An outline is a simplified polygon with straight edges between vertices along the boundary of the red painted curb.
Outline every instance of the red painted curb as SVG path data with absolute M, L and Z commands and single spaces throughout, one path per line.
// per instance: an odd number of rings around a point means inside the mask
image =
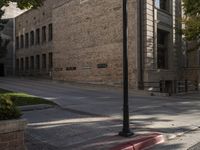
M 141 135 L 136 137 L 132 140 L 126 143 L 121 144 L 115 147 L 109 150 L 142 150 L 152 147 L 154 145 L 159 144 L 164 142 L 164 136 L 158 133 L 155 133 L 151 134 Z

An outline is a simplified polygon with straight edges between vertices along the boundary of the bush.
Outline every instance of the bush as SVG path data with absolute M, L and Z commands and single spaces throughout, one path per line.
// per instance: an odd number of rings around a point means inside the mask
M 21 113 L 13 103 L 11 100 L 12 99 L 8 96 L 0 96 L 0 120 L 4 120 L 15 119 L 19 119 L 21 115 Z

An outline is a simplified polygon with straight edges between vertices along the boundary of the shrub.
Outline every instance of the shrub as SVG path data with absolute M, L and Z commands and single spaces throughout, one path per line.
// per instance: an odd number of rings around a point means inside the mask
M 19 119 L 21 115 L 21 112 L 19 110 L 14 104 L 11 100 L 12 99 L 8 96 L 0 96 L 0 120 L 4 120 L 15 119 Z

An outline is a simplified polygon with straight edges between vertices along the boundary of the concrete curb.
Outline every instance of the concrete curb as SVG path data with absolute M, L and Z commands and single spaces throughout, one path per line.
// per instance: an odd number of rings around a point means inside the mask
M 30 111 L 39 110 L 48 109 L 54 107 L 53 105 L 45 104 L 40 104 L 36 105 L 31 105 L 25 106 L 21 106 L 18 108 L 22 111 Z
M 155 145 L 159 144 L 164 143 L 165 139 L 163 135 L 158 133 L 155 133 L 151 134 L 141 135 L 136 137 L 132 140 L 126 143 L 121 144 L 110 149 L 111 150 L 144 150 L 150 148 Z

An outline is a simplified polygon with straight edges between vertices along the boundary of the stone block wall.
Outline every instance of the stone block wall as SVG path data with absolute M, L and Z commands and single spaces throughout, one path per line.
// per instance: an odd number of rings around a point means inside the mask
M 25 150 L 24 137 L 24 132 L 26 124 L 26 121 L 24 120 L 12 120 L 10 121 L 0 121 L 0 150 Z
M 144 31 L 143 29 L 144 35 L 144 81 L 149 82 L 158 82 L 161 80 L 178 80 L 180 77 L 178 73 L 181 69 L 179 65 L 180 65 L 181 55 L 182 52 L 181 47 L 181 36 L 177 33 L 176 29 L 181 29 L 180 22 L 177 18 L 181 18 L 181 13 L 180 9 L 181 5 L 181 1 L 179 0 L 174 0 L 170 1 L 170 8 L 169 12 L 166 12 L 156 8 L 153 0 L 144 0 Z M 164 69 L 158 69 L 157 64 L 157 30 L 158 28 L 166 31 L 170 33 L 169 37 L 168 46 L 168 68 Z
M 24 144 L 24 132 L 20 131 L 15 131 L 17 132 L 8 133 L 0 134 L 0 149 L 3 150 L 23 150 L 25 149 Z

